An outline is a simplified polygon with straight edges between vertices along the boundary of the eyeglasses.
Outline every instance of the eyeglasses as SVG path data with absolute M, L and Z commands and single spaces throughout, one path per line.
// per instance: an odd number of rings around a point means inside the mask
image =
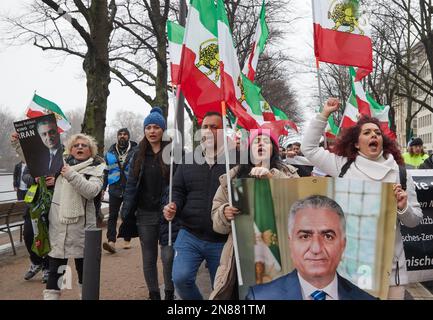
M 88 146 L 88 144 L 80 143 L 76 143 L 78 144 L 74 144 L 73 147 L 75 148 L 79 148 L 81 146 L 83 148 L 87 148 Z

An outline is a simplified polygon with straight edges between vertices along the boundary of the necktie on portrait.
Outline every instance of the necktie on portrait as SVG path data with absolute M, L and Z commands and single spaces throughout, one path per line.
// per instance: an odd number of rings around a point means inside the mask
M 49 167 L 47 168 L 51 168 L 52 163 L 54 156 L 54 154 L 50 152 L 50 156 Z
M 317 290 L 315 291 L 310 295 L 313 299 L 314 300 L 326 300 L 326 292 L 325 292 L 321 290 Z

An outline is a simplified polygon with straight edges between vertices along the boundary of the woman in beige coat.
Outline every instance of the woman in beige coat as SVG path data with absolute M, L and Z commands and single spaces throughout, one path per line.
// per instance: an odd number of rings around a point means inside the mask
M 226 174 L 220 177 L 220 185 L 214 197 L 212 210 L 213 230 L 222 234 L 230 234 L 222 252 L 214 283 L 214 289 L 210 296 L 210 299 L 220 300 L 233 299 L 237 297 L 236 278 L 236 270 L 234 258 L 233 242 L 231 232 L 231 221 L 240 211 L 236 208 L 229 205 Z M 297 169 L 289 165 L 285 165 L 279 158 L 278 139 L 267 130 L 258 129 L 252 132 L 249 142 L 249 154 L 250 163 L 243 165 L 239 165 L 230 170 L 229 174 L 231 178 L 245 178 L 249 177 L 262 178 L 290 178 L 299 177 L 296 171 Z
M 102 188 L 103 178 L 104 162 L 97 158 L 97 147 L 95 139 L 82 133 L 71 136 L 66 146 L 66 150 L 69 155 L 66 159 L 60 175 L 56 179 L 54 192 L 49 215 L 49 237 L 51 248 L 49 255 L 49 276 L 44 296 L 44 300 L 56 300 L 60 297 L 59 279 L 67 268 L 67 262 L 69 258 L 75 259 L 75 264 L 78 275 L 78 281 L 80 288 L 82 283 L 85 230 L 96 226 L 95 208 L 93 199 L 98 195 Z

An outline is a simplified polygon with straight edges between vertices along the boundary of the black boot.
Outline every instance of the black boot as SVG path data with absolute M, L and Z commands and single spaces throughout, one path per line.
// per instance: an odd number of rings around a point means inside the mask
M 149 299 L 152 300 L 161 300 L 160 292 L 156 291 L 150 291 L 149 294 Z
M 175 299 L 174 292 L 173 290 L 165 290 L 165 296 L 164 300 L 173 300 Z

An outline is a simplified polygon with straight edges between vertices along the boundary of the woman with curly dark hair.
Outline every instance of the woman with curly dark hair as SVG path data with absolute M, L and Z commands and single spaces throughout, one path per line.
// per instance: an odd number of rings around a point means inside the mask
M 405 165 L 396 144 L 384 135 L 377 119 L 366 117 L 361 118 L 356 125 L 348 129 L 343 130 L 334 148 L 332 153 L 318 146 L 319 140 L 326 126 L 329 115 L 339 108 L 339 100 L 331 97 L 325 104 L 321 113 L 313 119 L 302 142 L 302 151 L 307 159 L 314 165 L 327 174 L 334 177 L 347 177 L 380 182 L 390 182 L 395 183 L 393 189 L 397 204 L 397 218 L 395 246 L 392 271 L 388 299 L 404 299 L 405 286 L 408 282 L 406 263 L 400 229 L 400 223 L 408 227 L 416 227 L 422 219 L 422 212 L 418 203 L 413 181 L 411 176 L 407 173 L 407 190 L 403 190 L 400 182 L 399 165 Z

